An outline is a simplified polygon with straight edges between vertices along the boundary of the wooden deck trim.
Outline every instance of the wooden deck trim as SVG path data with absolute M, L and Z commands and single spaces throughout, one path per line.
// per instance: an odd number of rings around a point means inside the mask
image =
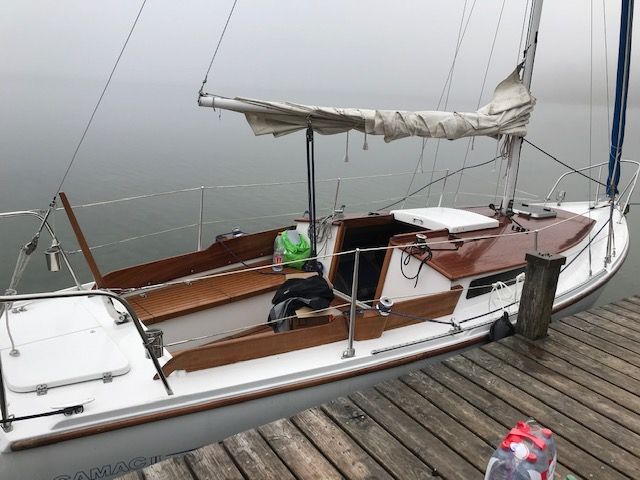
M 393 254 L 394 249 L 388 249 L 385 253 L 385 257 L 382 265 L 378 282 L 374 296 L 375 299 L 381 299 L 383 289 L 385 284 L 388 271 L 391 261 Z
M 434 250 L 432 259 L 428 262 L 429 266 L 452 281 L 525 266 L 525 254 L 533 250 L 533 235 L 513 237 L 503 236 L 511 232 L 512 220 L 502 217 L 499 227 L 455 234 L 462 240 L 488 236 L 492 238 L 464 242 L 457 251 Z M 533 230 L 558 223 L 556 229 L 549 229 L 539 234 L 538 243 L 538 250 L 556 254 L 560 254 L 580 243 L 588 234 L 595 224 L 595 220 L 584 217 L 577 217 L 573 214 L 556 208 L 558 218 L 540 219 L 518 216 L 517 221 L 526 228 Z M 414 243 L 415 234 L 401 234 L 393 237 L 390 241 L 391 245 L 400 246 Z M 436 242 L 448 239 L 448 231 L 427 231 L 428 240 Z M 469 208 L 470 211 L 490 216 L 493 212 L 485 208 Z M 440 249 L 448 248 L 448 244 L 437 244 L 432 247 Z M 424 256 L 417 253 L 412 255 L 421 260 Z M 559 223 L 571 217 L 572 220 Z
M 334 253 L 339 252 L 341 249 L 343 244 L 346 228 L 344 223 L 340 223 L 337 229 L 335 242 L 334 247 Z M 327 277 L 330 282 L 334 283 L 338 268 L 341 256 L 337 255 L 339 256 L 334 256 L 331 260 L 331 265 Z
M 212 344 L 182 351 L 174 355 L 161 369 L 167 377 L 176 370 L 195 371 L 288 352 L 331 343 L 347 339 L 348 331 L 346 320 L 342 317 L 337 317 L 325 325 L 309 327 L 278 333 L 271 332 L 261 333 L 248 337 L 243 337 L 222 341 Z
M 64 192 L 59 192 L 59 195 L 66 213 L 83 255 L 88 265 L 94 279 L 95 283 L 98 288 L 104 288 L 106 285 L 105 280 L 101 273 L 76 217 L 74 212 L 68 199 Z
M 453 285 L 450 291 L 430 295 L 395 303 L 390 314 L 386 329 L 388 330 L 423 322 L 423 320 L 410 319 L 393 314 L 394 312 L 431 319 L 452 314 L 463 291 L 463 287 L 459 285 Z
M 450 314 L 454 311 L 458 301 L 463 291 L 463 286 L 455 285 L 448 291 L 436 293 L 413 299 L 405 300 L 394 303 L 390 315 L 385 317 L 381 316 L 374 310 L 365 311 L 363 315 L 357 318 L 355 330 L 355 340 L 366 340 L 380 337 L 384 331 L 423 322 L 427 319 L 431 319 Z M 402 314 L 420 317 L 421 319 L 409 318 L 394 314 L 394 312 Z
M 156 284 L 238 263 L 239 259 L 245 261 L 272 255 L 275 236 L 282 231 L 293 227 L 285 226 L 279 228 L 232 238 L 211 244 L 207 249 L 128 267 L 108 273 L 104 276 L 105 288 L 134 288 Z
M 364 213 L 348 213 L 334 219 L 332 223 L 334 225 L 348 224 L 350 228 L 391 223 L 395 221 L 394 217 L 386 212 L 372 215 Z M 309 219 L 301 217 L 294 220 L 298 223 L 309 223 Z

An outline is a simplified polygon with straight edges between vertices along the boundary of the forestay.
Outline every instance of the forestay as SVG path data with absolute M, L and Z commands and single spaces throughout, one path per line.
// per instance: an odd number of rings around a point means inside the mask
M 322 134 L 334 134 L 346 132 L 352 129 L 374 135 L 383 135 L 386 142 L 410 136 L 453 139 L 474 136 L 491 136 L 506 135 L 525 136 L 528 122 L 536 100 L 521 81 L 517 69 L 496 87 L 492 101 L 475 112 L 405 111 L 310 106 L 286 102 L 271 102 L 237 97 L 233 99 L 208 95 L 201 96 L 199 102 L 201 106 L 226 109 L 244 113 L 248 122 L 256 135 L 272 134 L 277 137 L 307 128 L 310 123 L 314 130 Z

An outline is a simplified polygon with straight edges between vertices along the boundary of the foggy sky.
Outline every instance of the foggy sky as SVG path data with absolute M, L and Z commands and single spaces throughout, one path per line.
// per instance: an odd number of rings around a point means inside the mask
M 412 108 L 434 108 L 451 62 L 464 1 L 452 1 L 276 1 L 240 0 L 214 67 L 208 90 L 229 96 L 250 96 L 268 89 L 282 98 L 315 103 L 317 93 L 335 92 L 337 101 L 346 93 L 355 92 L 379 95 L 380 107 L 398 107 L 385 104 L 385 91 L 425 100 Z M 48 77 L 104 82 L 141 3 L 132 0 L 88 1 L 3 0 L 0 10 L 0 70 L 3 84 L 9 79 L 46 81 Z M 190 86 L 196 93 L 232 2 L 216 0 L 185 1 L 149 0 L 113 82 L 168 83 Z M 589 64 L 589 3 L 585 0 L 546 0 L 543 12 L 539 50 L 534 77 L 534 92 L 537 96 L 581 102 L 586 96 Z M 502 1 L 477 0 L 463 43 L 451 92 L 476 101 Z M 525 2 L 510 0 L 506 4 L 489 75 L 488 91 L 513 68 L 517 56 Z M 602 2 L 594 1 L 594 81 L 599 88 L 604 80 Z M 619 2 L 607 1 L 610 79 L 613 83 Z M 34 92 L 21 91 L 18 84 L 2 94 L 20 98 Z M 633 84 L 640 83 L 632 73 Z M 26 108 L 33 106 L 28 102 L 21 103 Z M 636 50 L 633 66 L 638 65 Z
M 78 196 L 95 194 L 95 184 L 103 182 L 103 199 L 145 190 L 152 191 L 199 185 L 204 175 L 209 183 L 240 179 L 255 181 L 265 178 L 301 178 L 305 173 L 297 168 L 273 173 L 261 165 L 299 151 L 299 139 L 254 139 L 241 116 L 226 113 L 220 123 L 215 112 L 196 107 L 197 92 L 231 6 L 232 0 L 149 0 L 66 184 Z M 239 0 L 205 90 L 212 93 L 333 106 L 418 110 L 435 108 L 452 62 L 464 0 L 360 1 Z M 140 1 L 124 0 L 0 0 L 0 203 L 3 209 L 45 207 L 64 170 L 140 6 Z M 580 129 L 588 128 L 589 78 L 589 3 L 585 0 L 545 0 L 532 91 L 538 99 L 538 119 L 549 102 L 573 103 Z M 501 7 L 502 0 L 477 0 L 457 58 L 448 109 L 475 110 L 478 103 L 487 103 L 496 84 L 513 70 L 518 58 L 526 0 L 507 0 L 482 97 L 480 91 Z M 594 1 L 594 104 L 606 103 L 602 2 Z M 345 174 L 372 163 L 342 164 L 343 139 L 325 139 L 321 145 L 333 163 L 323 161 L 324 175 Z M 392 155 L 408 159 L 400 166 L 379 161 L 378 168 L 413 168 L 418 142 L 394 142 L 396 150 L 373 149 L 368 158 Z M 610 90 L 615 80 L 619 6 L 607 0 Z M 550 136 L 540 139 L 556 153 L 566 153 L 577 166 L 585 163 L 584 132 L 564 143 L 551 143 Z M 597 158 L 606 158 L 608 141 L 606 112 L 600 111 Z M 636 105 L 639 61 L 637 47 L 632 61 L 630 106 Z M 566 129 L 561 118 L 553 117 L 558 123 L 545 128 L 553 134 Z M 25 191 L 32 197 L 24 206 Z
M 203 185 L 269 182 L 306 179 L 303 133 L 280 138 L 254 137 L 242 116 L 225 112 L 220 121 L 216 111 L 196 107 L 196 95 L 233 0 L 149 0 L 64 187 L 74 204 Z M 333 106 L 416 110 L 435 109 L 452 62 L 464 0 L 381 1 L 240 0 L 205 89 L 212 93 Z M 0 211 L 46 208 L 63 174 L 139 8 L 141 0 L 0 0 Z M 594 1 L 594 101 L 593 126 L 589 108 L 590 4 L 587 0 L 545 0 L 532 91 L 538 100 L 527 137 L 575 167 L 608 159 L 609 131 L 606 103 L 602 0 Z M 507 0 L 482 97 L 480 91 L 503 0 L 477 0 L 456 62 L 448 110 L 471 110 L 488 101 L 496 83 L 508 75 L 517 64 L 526 0 Z M 422 142 L 416 138 L 386 144 L 379 138 L 369 138 L 370 150 L 361 150 L 362 135 L 351 135 L 350 163 L 344 163 L 345 135 L 323 137 L 316 142 L 317 179 L 414 171 Z M 94 245 L 193 222 L 197 213 L 196 197 L 166 197 L 163 203 L 123 205 L 116 209 L 77 212 L 87 236 Z M 233 219 L 305 210 L 306 195 L 302 187 L 298 192 L 277 190 L 208 196 L 205 220 Z M 173 236 L 126 244 L 126 248 L 97 250 L 98 261 L 106 270 L 193 249 L 193 240 L 180 231 Z M 524 150 L 518 188 L 544 194 L 563 168 L 530 147 Z M 640 60 L 637 47 L 633 56 L 625 154 L 636 159 L 640 156 L 638 93 Z M 368 196 L 405 194 L 406 178 L 396 185 L 351 183 L 341 194 L 349 209 L 370 208 Z M 430 142 L 425 157 L 425 172 L 438 160 L 438 168 L 459 168 L 468 143 L 464 142 Z M 461 191 L 493 193 L 501 172 L 495 165 L 465 173 Z M 607 0 L 610 91 L 615 81 L 619 8 L 617 0 Z M 33 234 L 34 224 L 5 222 L 0 224 L 2 244 L 16 250 Z M 472 162 L 485 161 L 495 155 L 495 141 L 480 137 L 473 142 Z M 333 205 L 333 189 L 321 184 L 320 206 Z M 4 264 L 0 258 L 0 278 L 8 278 L 15 262 L 9 254 Z M 239 224 L 211 226 L 208 239 Z M 71 232 L 62 232 L 64 245 L 73 243 Z M 588 186 L 582 180 L 580 194 L 572 199 L 585 197 Z M 52 284 L 34 284 L 50 290 Z

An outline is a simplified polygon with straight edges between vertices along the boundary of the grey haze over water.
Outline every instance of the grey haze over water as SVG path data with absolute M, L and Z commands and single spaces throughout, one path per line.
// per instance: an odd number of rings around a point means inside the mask
M 92 127 L 63 188 L 75 204 L 199 186 L 293 181 L 306 178 L 303 133 L 280 138 L 254 137 L 241 115 L 196 107 L 196 94 L 232 2 L 149 0 Z M 205 90 L 232 97 L 240 96 L 323 105 L 415 110 L 436 109 L 453 57 L 464 1 L 349 2 L 239 1 Z M 141 3 L 128 1 L 3 1 L 0 9 L 0 211 L 47 207 Z M 592 142 L 590 138 L 590 63 L 589 2 L 545 0 L 532 92 L 538 99 L 527 138 L 575 167 L 607 159 L 608 120 L 601 2 L 594 2 Z M 485 87 L 480 97 L 483 78 L 503 1 L 477 1 L 457 58 L 447 109 L 473 110 L 489 101 L 494 86 L 514 69 L 519 49 L 525 1 L 506 1 Z M 199 193 L 192 192 L 132 203 L 81 209 L 76 213 L 92 246 L 197 222 Z M 285 223 L 306 209 L 306 194 L 303 184 L 258 189 L 251 187 L 207 192 L 205 214 L 207 241 L 237 225 L 248 231 Z M 350 134 L 349 163 L 344 163 L 346 135 L 316 138 L 317 176 L 321 179 L 414 171 L 422 141 L 409 138 L 386 145 L 380 138 L 368 138 L 369 150 L 362 151 L 362 134 Z M 102 271 L 192 250 L 197 239 L 194 227 L 95 250 Z M 399 197 L 405 193 L 410 175 L 372 180 L 342 181 L 340 199 L 350 211 L 376 210 L 386 202 L 371 203 L 374 199 Z M 531 148 L 524 148 L 519 187 L 524 191 L 543 197 L 563 168 Z M 0 280 L 8 285 L 18 247 L 31 237 L 36 224 L 23 220 L 0 220 Z M 500 163 L 468 172 L 463 178 L 456 204 L 492 202 Z M 454 170 L 462 165 L 468 142 L 426 142 L 424 173 L 417 177 L 415 187 L 427 183 L 437 149 L 437 168 Z M 640 60 L 637 47 L 633 56 L 625 158 L 640 160 L 638 92 Z M 628 261 L 601 298 L 609 300 L 639 292 L 635 275 L 640 259 L 633 246 Z M 27 272 L 22 289 L 34 291 L 66 286 L 70 278 L 42 272 L 43 260 L 37 257 Z M 610 102 L 613 98 L 619 7 L 607 1 Z M 467 163 L 477 164 L 495 156 L 495 140 L 475 139 Z M 573 179 L 568 185 L 567 201 L 584 199 L 589 192 L 586 180 Z M 326 210 L 334 205 L 335 181 L 319 185 L 319 206 Z M 78 248 L 61 211 L 55 217 L 67 250 Z M 640 232 L 633 206 L 629 219 L 635 246 Z M 84 280 L 90 279 L 80 255 L 72 257 Z M 438 201 L 441 185 L 432 188 L 431 205 Z M 456 191 L 457 177 L 448 180 L 447 191 Z M 406 205 L 422 205 L 427 200 L 421 196 Z M 452 194 L 444 196 L 445 205 L 454 202 Z M 243 217 L 271 217 L 247 221 Z

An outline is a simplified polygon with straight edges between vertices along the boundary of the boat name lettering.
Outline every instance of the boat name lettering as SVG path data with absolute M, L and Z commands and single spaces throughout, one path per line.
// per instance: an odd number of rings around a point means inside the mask
M 106 479 L 116 475 L 124 474 L 130 471 L 137 470 L 162 460 L 164 456 L 154 456 L 149 458 L 141 457 L 136 457 L 128 461 L 119 461 L 114 464 L 109 464 L 96 467 L 92 467 L 88 470 L 83 470 L 79 471 L 74 474 L 65 474 L 54 477 L 53 480 L 95 480 Z

